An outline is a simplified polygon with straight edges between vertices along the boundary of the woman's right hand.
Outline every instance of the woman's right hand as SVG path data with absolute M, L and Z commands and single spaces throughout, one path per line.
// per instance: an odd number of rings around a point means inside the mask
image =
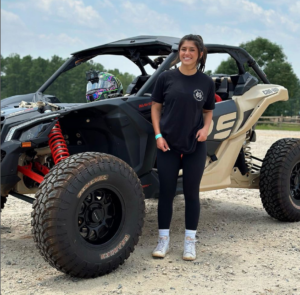
M 169 150 L 170 150 L 168 145 L 166 141 L 163 137 L 159 137 L 161 138 L 158 138 L 156 142 L 157 142 L 157 148 L 163 151 L 164 152 L 168 151 Z

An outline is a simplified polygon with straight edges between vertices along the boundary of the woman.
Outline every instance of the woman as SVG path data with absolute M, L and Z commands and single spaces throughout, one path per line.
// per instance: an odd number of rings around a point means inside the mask
M 200 35 L 186 35 L 180 41 L 178 49 L 178 56 L 173 65 L 180 61 L 180 67 L 174 70 L 164 71 L 158 78 L 152 96 L 151 116 L 157 142 L 157 163 L 160 185 L 160 192 L 158 206 L 158 219 L 159 233 L 158 244 L 152 254 L 155 257 L 164 257 L 169 250 L 169 231 L 172 215 L 173 200 L 175 195 L 178 175 L 182 160 L 183 178 L 183 188 L 185 200 L 185 226 L 186 224 L 183 260 L 196 260 L 195 239 L 200 212 L 199 188 L 205 165 L 206 157 L 206 141 L 212 118 L 212 111 L 215 106 L 214 93 L 214 84 L 212 79 L 203 73 L 205 66 L 207 52 Z M 164 112 L 161 117 L 162 104 L 165 103 Z

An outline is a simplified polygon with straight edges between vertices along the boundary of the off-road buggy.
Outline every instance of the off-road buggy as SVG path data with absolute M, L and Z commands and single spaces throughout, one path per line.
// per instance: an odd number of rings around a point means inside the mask
M 169 70 L 178 50 L 179 39 L 170 37 L 140 36 L 118 41 L 74 53 L 40 88 L 36 93 L 2 100 L 1 125 L 1 208 L 3 208 L 8 195 L 17 197 L 33 203 L 32 228 L 33 237 L 42 256 L 55 268 L 73 276 L 93 277 L 108 273 L 115 269 L 127 259 L 137 243 L 142 230 L 145 211 L 144 198 L 158 197 L 159 185 L 156 164 L 156 143 L 151 122 L 151 93 L 158 75 L 164 71 Z M 207 44 L 209 62 L 211 54 L 226 53 L 236 61 L 238 71 L 236 75 L 213 75 L 217 93 L 223 100 L 216 104 L 207 142 L 208 150 L 205 172 L 201 184 L 201 191 L 213 190 L 231 187 L 239 188 L 260 189 L 263 206 L 270 216 L 281 221 L 300 221 L 300 140 L 289 138 L 279 140 L 271 146 L 263 160 L 251 155 L 251 143 L 256 139 L 255 126 L 259 118 L 269 105 L 275 102 L 288 100 L 288 92 L 284 87 L 271 84 L 253 58 L 243 49 L 231 46 Z M 43 94 L 49 85 L 63 73 L 96 56 L 105 54 L 122 55 L 140 67 L 141 73 L 129 86 L 124 96 L 84 104 L 60 103 L 61 98 Z M 182 177 L 179 172 L 177 194 L 182 193 Z M 148 76 L 145 68 L 148 64 L 157 71 Z M 245 71 L 245 63 L 254 70 L 253 75 Z M 35 199 L 31 198 L 26 194 L 35 194 Z

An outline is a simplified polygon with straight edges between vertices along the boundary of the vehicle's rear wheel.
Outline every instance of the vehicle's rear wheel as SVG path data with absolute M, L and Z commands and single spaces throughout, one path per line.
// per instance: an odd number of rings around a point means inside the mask
M 94 277 L 108 273 L 115 269 L 127 259 L 137 243 L 142 230 L 145 207 L 143 190 L 140 181 L 132 168 L 120 159 L 110 155 L 91 152 L 71 156 L 54 167 L 42 182 L 36 195 L 37 198 L 33 204 L 32 221 L 34 240 L 44 259 L 57 269 L 73 276 L 82 277 Z
M 1 196 L 1 212 L 3 208 L 4 209 L 5 204 L 7 201 L 7 197 Z
M 298 139 L 287 138 L 279 140 L 272 145 L 268 151 L 263 162 L 260 174 L 260 194 L 263 205 L 269 215 L 281 221 L 287 221 L 291 222 L 300 221 L 300 140 Z

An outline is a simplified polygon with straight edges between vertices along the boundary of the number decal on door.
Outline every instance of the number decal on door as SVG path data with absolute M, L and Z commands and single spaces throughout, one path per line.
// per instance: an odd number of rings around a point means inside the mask
M 215 133 L 213 135 L 213 139 L 220 140 L 227 138 L 230 134 L 232 129 L 231 127 L 233 127 L 236 121 L 236 119 L 237 113 L 235 112 L 227 114 L 226 114 L 219 117 L 217 121 Z M 213 119 L 212 122 L 210 126 L 208 136 L 211 134 L 214 128 L 215 123 Z

